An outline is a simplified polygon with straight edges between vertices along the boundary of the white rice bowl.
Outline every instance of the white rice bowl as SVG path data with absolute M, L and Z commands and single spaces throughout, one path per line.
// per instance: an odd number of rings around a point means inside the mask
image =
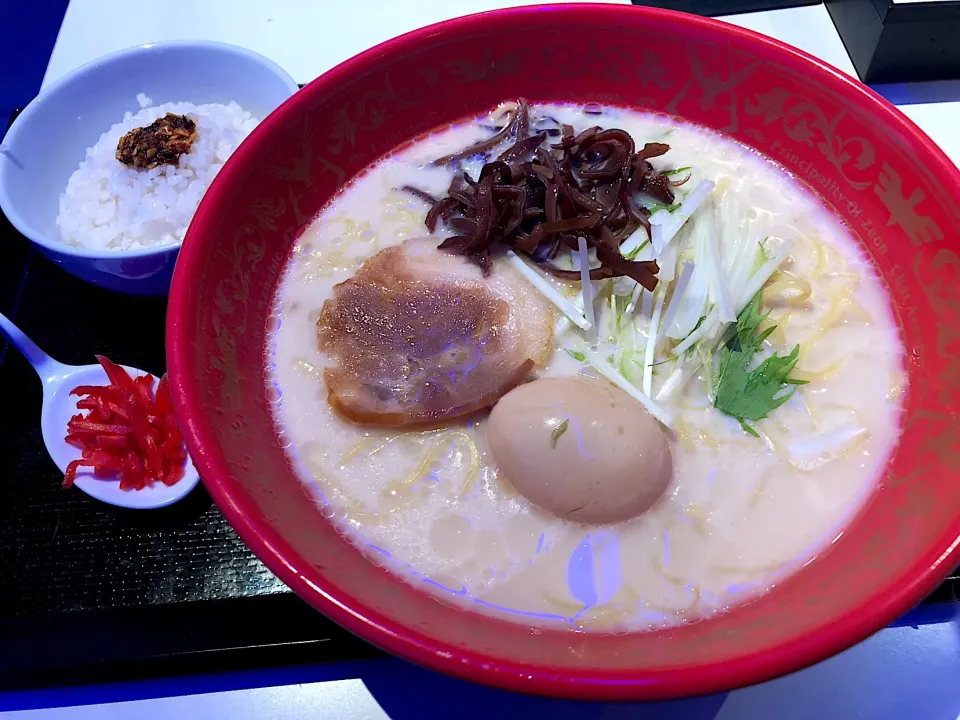
M 69 179 L 65 191 L 60 197 L 57 221 L 63 241 L 69 245 L 97 251 L 125 251 L 180 243 L 203 195 L 228 158 L 260 121 L 235 103 L 195 105 L 183 102 L 152 106 L 151 99 L 141 94 L 137 96 L 141 109 L 136 115 L 127 111 L 122 121 L 103 133 L 97 143 L 86 150 L 86 157 Z M 165 164 L 148 170 L 129 169 L 115 158 L 119 139 L 132 129 L 147 125 L 169 113 L 188 116 L 197 123 L 197 137 L 189 152 L 181 156 L 177 166 Z

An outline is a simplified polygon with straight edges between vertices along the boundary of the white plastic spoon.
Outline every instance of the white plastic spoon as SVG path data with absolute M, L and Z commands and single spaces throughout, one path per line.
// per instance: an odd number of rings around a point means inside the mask
M 75 406 L 80 397 L 69 395 L 72 389 L 81 385 L 108 385 L 109 381 L 101 365 L 70 366 L 59 363 L 46 354 L 5 316 L 0 313 L 0 330 L 15 348 L 21 352 L 38 374 L 43 384 L 43 397 L 41 413 L 41 430 L 48 454 L 64 474 L 69 463 L 82 457 L 79 449 L 65 442 L 68 423 L 71 417 L 81 411 Z M 199 476 L 188 455 L 182 478 L 171 487 L 158 482 L 141 490 L 120 490 L 118 479 L 102 479 L 94 477 L 91 468 L 81 468 L 77 473 L 74 485 L 92 497 L 115 506 L 133 509 L 150 509 L 168 506 L 186 496 L 198 484 Z M 122 366 L 134 378 L 148 374 L 138 369 Z

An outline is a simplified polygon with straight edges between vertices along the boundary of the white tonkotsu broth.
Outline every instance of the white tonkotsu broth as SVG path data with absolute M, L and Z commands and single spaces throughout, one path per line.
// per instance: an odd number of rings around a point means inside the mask
M 648 141 L 669 142 L 670 152 L 652 162 L 657 169 L 693 167 L 691 180 L 679 189 L 678 200 L 705 178 L 718 185 L 707 203 L 681 231 L 682 236 L 709 222 L 720 244 L 736 236 L 758 242 L 773 237 L 795 242 L 783 268 L 811 283 L 810 300 L 793 308 L 775 300 L 766 305 L 779 329 L 770 339 L 780 353 L 801 345 L 797 376 L 810 381 L 768 418 L 753 424 L 761 437 L 748 436 L 736 421 L 713 408 L 703 371 L 675 394 L 660 393 L 671 374 L 670 363 L 654 366 L 652 395 L 674 414 L 674 480 L 662 499 L 646 514 L 620 525 L 590 527 L 561 520 L 539 510 L 500 482 L 484 446 L 485 414 L 426 433 L 357 426 L 336 416 L 328 404 L 322 374 L 327 359 L 317 350 L 316 325 L 323 302 L 375 252 L 424 234 L 426 203 L 396 189 L 409 184 L 443 197 L 454 170 L 426 165 L 491 134 L 487 118 L 441 131 L 383 161 L 344 190 L 299 238 L 278 290 L 267 350 L 268 388 L 278 430 L 303 480 L 322 512 L 374 561 L 446 601 L 523 623 L 616 631 L 638 631 L 684 623 L 723 611 L 771 588 L 835 540 L 877 485 L 877 475 L 895 443 L 905 382 L 900 344 L 881 284 L 847 232 L 801 186 L 770 161 L 719 135 L 661 117 L 612 108 L 588 117 L 571 105 L 538 108 L 579 130 L 596 124 L 628 130 L 639 146 Z M 585 347 L 582 332 L 562 319 L 555 334 L 553 357 L 541 375 L 594 374 L 574 356 Z M 610 340 L 610 281 L 594 282 L 601 340 Z M 599 351 L 620 363 L 619 349 L 608 342 Z M 572 285 L 564 292 L 573 299 L 580 291 Z M 643 319 L 642 300 L 634 312 Z

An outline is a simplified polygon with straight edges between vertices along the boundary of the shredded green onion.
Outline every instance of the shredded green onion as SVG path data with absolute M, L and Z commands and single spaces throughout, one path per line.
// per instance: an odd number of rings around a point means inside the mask
M 625 255 L 624 257 L 629 260 L 634 260 L 638 255 L 646 246 L 650 244 L 650 240 L 648 239 L 636 248 Z

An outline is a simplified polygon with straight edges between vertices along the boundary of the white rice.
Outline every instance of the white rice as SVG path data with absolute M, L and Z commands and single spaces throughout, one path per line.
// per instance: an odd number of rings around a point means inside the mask
M 151 99 L 141 94 L 136 97 L 142 110 L 135 114 L 127 112 L 122 122 L 113 125 L 86 154 L 86 158 L 68 180 L 66 190 L 60 197 L 57 221 L 64 242 L 70 245 L 96 250 L 129 250 L 181 242 L 191 219 L 204 193 L 229 156 L 260 121 L 235 103 L 194 105 L 190 103 L 169 103 L 153 107 Z M 128 168 L 114 158 L 119 139 L 132 129 L 148 125 L 169 112 L 188 116 L 196 122 L 198 136 L 188 153 L 180 156 L 178 166 L 163 165 L 147 170 Z

